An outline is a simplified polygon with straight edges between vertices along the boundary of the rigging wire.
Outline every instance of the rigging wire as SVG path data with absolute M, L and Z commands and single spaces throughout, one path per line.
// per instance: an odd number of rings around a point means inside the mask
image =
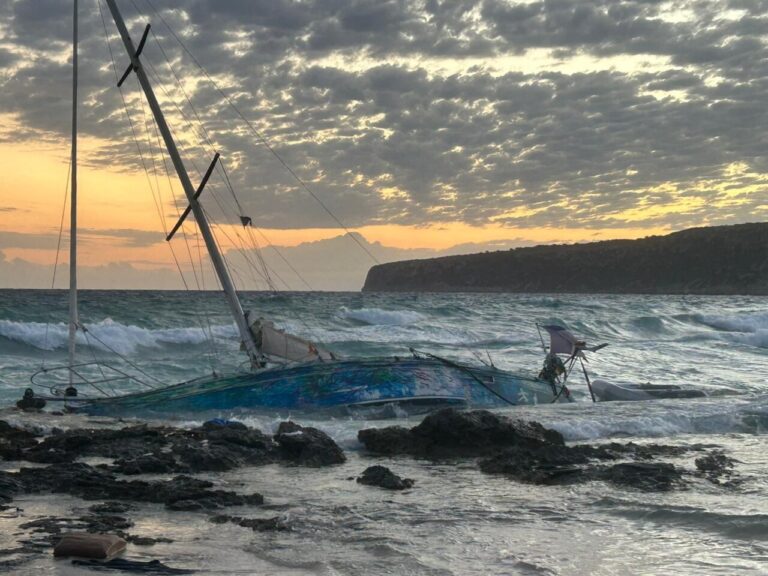
M 212 152 L 216 152 L 216 148 L 197 110 L 183 85 L 158 37 L 151 31 L 152 38 L 162 54 L 168 67 L 193 114 L 200 128 L 200 133 Z M 251 243 L 251 247 L 256 253 L 265 268 L 265 275 L 269 277 L 261 252 L 261 248 L 249 228 L 254 227 L 276 253 L 280 258 L 309 290 L 314 290 L 303 276 L 295 269 L 276 246 L 270 242 L 262 231 L 250 222 L 250 226 L 246 226 Z M 224 158 L 221 158 L 216 167 L 217 171 L 221 169 L 225 182 L 237 206 L 237 214 L 241 220 L 244 215 L 244 211 L 231 182 Z M 178 104 L 173 100 L 165 89 L 159 75 L 150 62 L 147 62 L 155 81 L 160 87 L 164 94 L 173 104 L 189 128 L 198 135 L 193 123 L 184 113 Z M 138 14 L 142 13 L 133 1 L 132 3 Z M 290 289 L 288 283 L 282 280 L 286 287 Z M 199 169 L 195 165 L 195 169 L 200 173 Z M 273 269 L 273 274 L 277 273 Z
M 189 130 L 197 135 L 198 131 L 195 128 L 193 123 L 170 95 L 166 89 L 159 75 L 150 62 L 146 62 L 148 71 L 152 77 L 154 83 L 159 87 L 163 94 L 174 106 Z M 251 249 L 256 253 L 258 258 L 262 264 L 263 272 L 260 273 L 270 290 L 276 291 L 274 284 L 270 278 L 268 268 L 260 252 L 260 248 L 257 243 L 252 243 Z M 211 194 L 218 206 L 225 215 L 227 214 L 227 209 L 218 196 L 214 182 L 208 182 L 211 189 Z M 199 176 L 203 175 L 193 156 L 188 157 L 190 163 Z M 241 253 L 251 266 L 258 271 L 258 269 L 242 250 L 246 250 L 243 243 L 240 249 Z M 238 246 L 226 232 L 223 232 L 232 245 L 237 249 Z M 234 199 L 239 208 L 241 208 L 234 191 L 230 188 Z M 238 231 L 236 233 L 239 239 L 241 238 Z M 217 243 L 221 250 L 221 245 L 217 240 Z M 242 210 L 237 214 L 242 215 Z M 277 274 L 274 270 L 272 274 Z M 241 285 L 243 284 L 241 275 Z M 201 123 L 198 116 L 198 122 Z M 197 144 L 202 148 L 204 146 Z
M 121 87 L 118 87 L 125 113 L 128 120 L 135 145 L 152 194 L 153 200 L 165 234 L 167 235 L 167 226 L 161 208 L 156 199 L 145 157 L 142 152 L 135 126 L 128 107 L 124 92 Z M 109 52 L 113 70 L 116 81 L 119 77 L 106 23 L 101 3 L 101 0 L 99 0 L 98 5 L 104 32 L 105 39 Z M 185 277 L 179 260 L 171 243 L 168 242 L 169 249 L 185 290 L 189 292 L 189 286 Z M 168 177 L 169 184 L 172 194 L 172 187 L 170 183 L 170 177 L 168 174 L 165 156 L 163 156 L 163 166 Z M 215 349 L 212 344 L 214 358 L 212 358 L 212 368 L 215 372 L 214 359 L 218 360 L 218 356 Z M 144 111 L 143 102 L 140 98 L 142 105 L 142 112 L 146 115 Z M 201 328 L 205 334 L 205 328 L 201 325 Z M 180 214 L 177 205 L 177 213 Z M 212 341 L 212 329 L 210 332 Z M 187 242 L 187 247 L 189 252 L 189 246 Z M 194 267 L 192 264 L 193 272 L 194 274 Z M 191 250 L 190 253 L 190 261 L 191 259 Z M 195 274 L 196 283 L 197 278 Z
M 372 253 L 326 205 L 311 189 L 308 185 L 291 167 L 276 150 L 264 134 L 256 128 L 253 124 L 240 110 L 233 101 L 218 85 L 163 17 L 150 0 L 144 0 L 182 48 L 186 52 L 213 87 L 223 98 L 262 144 L 280 163 L 296 181 L 346 233 L 376 264 L 380 263 Z
M 161 385 L 165 385 L 165 383 L 143 370 L 143 369 L 102 340 L 92 332 L 88 330 L 86 326 L 81 324 L 80 327 L 84 333 L 90 333 L 91 337 L 103 346 L 109 351 L 117 356 L 138 372 L 150 379 Z M 134 377 L 129 377 L 132 379 L 152 389 L 155 387 Z
M 65 185 L 64 195 L 64 199 L 62 207 L 55 259 L 53 268 L 51 286 L 51 290 L 55 289 L 55 284 L 62 240 L 64 223 L 68 198 L 69 194 L 70 179 L 72 167 L 72 159 L 70 155 L 67 176 L 67 181 Z M 41 368 L 45 369 L 46 356 L 47 354 L 50 320 L 47 320 L 45 325 L 44 342 L 41 354 Z
M 147 166 L 139 144 L 138 137 L 128 107 L 122 88 L 119 88 L 123 107 L 130 126 L 134 142 L 141 161 L 142 166 L 147 177 L 148 183 L 151 189 L 152 185 Z M 113 52 L 101 4 L 101 0 L 99 0 L 98 5 L 105 37 L 111 60 L 115 79 L 119 79 Z M 186 290 L 189 290 L 187 282 L 185 278 L 179 261 L 172 247 L 169 242 L 170 251 L 184 286 Z M 159 206 L 156 206 L 163 226 L 165 229 L 165 221 Z
M 157 125 L 153 116 L 147 114 L 145 105 L 143 99 L 140 98 L 142 114 L 143 114 L 149 149 L 149 154 L 152 160 L 153 168 L 157 182 L 159 203 L 160 206 L 164 206 L 161 189 L 157 177 L 157 170 L 155 160 L 154 148 L 151 141 L 148 125 L 152 127 L 158 144 L 157 148 L 161 151 L 162 162 L 162 166 L 169 184 L 171 194 L 173 197 L 173 190 L 172 183 L 166 162 L 166 157 L 163 150 Z M 212 371 L 215 371 L 219 358 L 215 347 L 213 333 L 210 318 L 207 307 L 203 306 L 202 311 L 205 316 L 206 323 L 208 327 L 208 336 L 206 339 L 209 344 L 209 358 Z M 195 268 L 194 262 L 185 231 L 182 230 L 182 235 L 184 239 L 198 292 L 204 290 L 204 279 L 201 287 L 201 279 L 203 275 L 203 265 L 200 261 L 200 279 Z M 206 334 L 206 329 L 202 322 L 198 318 L 198 322 L 203 333 Z M 180 212 L 174 196 L 174 203 L 178 215 L 180 218 Z M 166 236 L 168 234 L 164 219 L 163 220 L 163 228 Z M 199 242 L 198 244 L 198 257 L 199 255 Z
M 193 123 L 186 115 L 174 98 L 170 96 L 157 72 L 150 62 L 145 59 L 146 69 L 153 77 L 153 81 L 161 90 L 169 102 L 171 102 L 192 133 L 198 136 L 202 132 L 202 139 L 215 151 L 213 143 L 189 96 L 183 86 L 157 36 L 152 32 L 153 39 L 163 55 L 179 88 L 192 111 L 200 127 L 200 132 L 196 130 Z M 268 149 L 346 232 L 366 252 L 378 263 L 375 258 L 321 201 L 277 153 L 268 142 L 239 111 L 231 100 L 226 98 L 230 104 L 257 135 Z M 248 237 L 263 269 L 260 273 L 271 290 L 278 291 L 270 277 L 269 268 L 263 258 L 259 244 L 249 229 Z M 222 226 L 216 226 L 250 265 L 250 271 L 260 272 L 247 255 L 244 245 L 244 241 L 238 232 L 234 232 L 241 244 L 235 243 Z M 232 195 L 242 221 L 243 211 L 223 163 L 220 163 L 226 185 Z M 270 243 L 279 256 L 308 288 L 312 290 L 309 284 L 276 247 Z M 225 215 L 226 211 L 215 190 L 215 186 L 211 186 L 214 200 Z M 200 176 L 201 173 L 192 156 L 189 161 Z M 311 334 L 313 331 L 300 316 L 299 320 Z M 159 13 L 158 16 L 175 37 L 178 38 Z M 216 89 L 226 97 L 207 73 L 203 70 Z M 140 16 L 141 11 L 133 0 L 130 1 Z M 214 231 L 214 240 L 221 250 L 221 245 Z M 233 265 L 224 258 L 224 263 L 229 270 Z M 288 287 L 287 283 L 273 270 L 271 271 Z M 243 278 L 238 269 L 238 277 L 243 284 Z M 266 239 L 266 235 L 257 228 L 260 235 Z M 155 7 L 149 4 L 153 11 L 157 14 Z M 200 148 L 204 149 L 203 144 L 199 143 Z M 186 46 L 182 46 L 188 54 Z

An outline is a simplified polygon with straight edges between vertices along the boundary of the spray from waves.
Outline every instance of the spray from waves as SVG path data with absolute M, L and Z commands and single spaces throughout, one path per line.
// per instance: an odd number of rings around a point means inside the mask
M 739 402 L 729 406 L 719 402 L 688 402 L 684 404 L 677 402 L 664 403 L 659 401 L 642 413 L 635 412 L 628 414 L 604 412 L 590 416 L 585 415 L 575 418 L 562 418 L 545 424 L 557 430 L 569 441 L 593 441 L 599 439 L 618 437 L 670 437 L 683 434 L 717 434 L 730 433 L 763 434 L 768 433 L 768 398 L 764 397 L 745 403 Z
M 157 348 L 169 345 L 199 345 L 208 341 L 208 333 L 199 327 L 185 327 L 153 330 L 133 325 L 125 325 L 107 318 L 99 322 L 88 324 L 87 328 L 92 335 L 88 340 L 83 333 L 78 332 L 78 345 L 89 345 L 104 351 L 112 350 L 125 355 L 134 353 L 141 348 Z M 4 339 L 24 344 L 42 350 L 54 350 L 66 348 L 68 340 L 68 325 L 64 323 L 47 324 L 38 322 L 18 322 L 0 319 L 0 342 Z M 217 325 L 210 328 L 214 338 L 227 339 L 238 336 L 234 325 Z
M 399 326 L 413 324 L 425 320 L 425 316 L 417 312 L 409 310 L 388 310 L 377 308 L 362 308 L 352 310 L 342 307 L 339 314 L 341 318 L 369 325 L 378 325 Z
M 714 329 L 731 332 L 756 332 L 768 330 L 768 312 L 755 313 L 731 315 L 696 315 L 694 318 L 698 321 Z
M 768 348 L 768 313 L 764 312 L 732 315 L 697 315 L 693 318 L 699 322 L 718 331 L 717 337 L 721 339 L 762 348 Z

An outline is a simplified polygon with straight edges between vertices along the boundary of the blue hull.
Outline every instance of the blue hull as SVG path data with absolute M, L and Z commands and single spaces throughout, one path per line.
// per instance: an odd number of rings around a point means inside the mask
M 115 397 L 81 400 L 74 409 L 93 415 L 138 415 L 148 413 L 250 410 L 269 411 L 289 410 L 308 411 L 340 411 L 388 406 L 395 406 L 422 411 L 450 405 L 465 407 L 498 407 L 521 404 L 550 403 L 554 401 L 568 401 L 562 396 L 558 397 L 548 383 L 516 375 L 493 368 L 472 366 L 429 358 L 382 358 L 378 359 L 315 362 L 187 382 L 160 389 Z

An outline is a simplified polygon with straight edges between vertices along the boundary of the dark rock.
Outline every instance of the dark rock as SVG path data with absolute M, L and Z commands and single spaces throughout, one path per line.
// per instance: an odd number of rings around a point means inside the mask
M 95 456 L 116 459 L 112 471 L 129 475 L 149 473 L 184 473 L 206 471 L 225 471 L 244 465 L 259 465 L 273 462 L 279 459 L 277 447 L 272 438 L 257 430 L 251 429 L 240 423 L 231 423 L 224 425 L 210 422 L 199 428 L 187 430 L 141 425 L 116 430 L 104 429 L 87 429 L 71 430 L 52 435 L 31 447 L 22 455 L 24 459 L 35 462 L 48 463 L 72 462 L 83 456 Z
M 361 476 L 356 479 L 358 483 L 367 485 L 376 486 L 391 490 L 402 490 L 410 488 L 414 485 L 414 480 L 407 478 L 402 478 L 392 472 L 389 468 L 377 464 L 366 469 Z
M 25 412 L 37 412 L 46 407 L 46 401 L 43 399 L 35 396 L 34 392 L 31 388 L 27 388 L 24 393 L 22 398 L 16 402 L 16 407 Z
M 154 545 L 158 543 L 171 543 L 174 541 L 172 539 L 161 537 L 156 538 L 154 537 L 149 537 L 133 535 L 127 535 L 123 537 L 130 543 L 139 546 L 150 546 Z
M 66 465 L 58 464 L 36 469 L 22 468 L 14 477 L 18 479 L 26 492 L 43 492 L 66 493 L 86 499 L 105 499 L 163 503 L 170 509 L 214 509 L 227 506 L 263 503 L 263 498 L 260 494 L 242 495 L 231 492 L 211 489 L 213 485 L 210 481 L 200 480 L 185 476 L 178 476 L 170 480 L 163 481 L 119 480 L 109 472 L 95 468 L 83 463 L 74 463 Z
M 71 563 L 75 566 L 85 567 L 99 571 L 118 571 L 128 573 L 139 573 L 155 575 L 174 575 L 193 574 L 196 570 L 175 568 L 170 567 L 162 563 L 158 560 L 154 560 L 145 562 L 120 558 L 116 558 L 105 562 L 92 560 L 72 560 Z
M 244 432 L 250 429 L 244 424 L 237 421 L 220 419 L 216 418 L 205 422 L 201 428 L 206 431 L 217 430 L 235 430 Z
M 734 473 L 734 466 L 735 460 L 729 457 L 721 450 L 716 450 L 695 460 L 695 464 L 699 475 L 704 477 L 716 484 L 720 484 L 725 477 L 728 483 L 734 483 L 732 477 Z
M 492 454 L 502 449 L 514 446 L 536 448 L 553 445 L 564 445 L 563 437 L 558 432 L 546 429 L 538 423 L 509 419 L 484 410 L 464 412 L 449 408 L 430 414 L 418 425 L 409 430 L 398 426 L 381 429 L 367 429 L 359 431 L 358 438 L 370 452 L 387 455 L 408 454 L 431 458 L 471 457 Z
M 698 451 L 702 449 L 699 445 L 685 446 L 674 446 L 654 444 L 648 444 L 642 445 L 631 442 L 623 444 L 612 442 L 594 447 L 586 445 L 581 445 L 574 447 L 580 449 L 589 453 L 591 457 L 605 459 L 618 459 L 630 457 L 636 460 L 650 460 L 658 456 L 671 457 L 681 456 L 691 451 Z
M 133 505 L 123 502 L 108 501 L 90 506 L 88 509 L 92 514 L 123 514 L 134 509 Z
M 346 457 L 341 449 L 327 434 L 315 428 L 309 427 L 302 427 L 292 422 L 281 422 L 274 438 L 279 446 L 280 454 L 283 458 L 293 463 L 310 467 L 318 467 L 346 462 Z
M 677 486 L 682 485 L 683 471 L 672 464 L 664 463 L 632 462 L 634 463 L 620 463 L 598 471 L 596 477 L 623 486 L 630 486 L 637 489 L 649 491 L 667 491 Z
M 357 436 L 359 441 L 365 446 L 367 450 L 375 454 L 386 455 L 414 454 L 418 452 L 414 448 L 411 429 L 400 426 L 392 426 L 384 428 L 374 428 L 359 430 Z
M 17 428 L 4 421 L 0 421 L 0 459 L 7 460 L 17 460 L 21 459 L 23 450 L 30 448 L 37 445 L 38 441 L 35 434 L 23 429 Z
M 147 454 L 134 458 L 120 459 L 116 460 L 110 470 L 118 473 L 128 475 L 151 474 L 176 473 L 190 471 L 185 467 L 181 466 L 173 455 L 166 453 L 158 454 Z
M 584 466 L 588 463 L 589 459 L 583 451 L 563 446 L 547 446 L 534 449 L 523 447 L 510 448 L 490 458 L 481 460 L 479 464 L 481 470 L 486 473 L 493 474 L 502 474 L 521 482 L 536 484 L 558 484 L 574 482 L 584 478 Z
M 15 494 L 23 490 L 23 484 L 17 479 L 15 475 L 7 472 L 0 471 L 0 504 L 6 504 L 13 500 Z
M 290 527 L 279 517 L 273 517 L 264 519 L 258 518 L 244 518 L 236 516 L 220 515 L 209 517 L 210 522 L 217 524 L 232 523 L 256 531 L 289 531 Z
M 157 449 L 158 450 L 167 444 L 167 436 L 174 434 L 175 428 L 153 428 L 146 425 L 139 425 L 120 429 L 76 429 L 59 432 L 46 438 L 38 445 L 25 453 L 25 460 L 43 463 L 53 463 L 70 462 L 84 456 L 112 458 L 135 458 Z

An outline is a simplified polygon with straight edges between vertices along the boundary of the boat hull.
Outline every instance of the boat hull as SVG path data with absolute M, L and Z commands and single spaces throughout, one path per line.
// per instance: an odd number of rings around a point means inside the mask
M 562 395 L 558 397 L 548 383 L 493 368 L 472 366 L 430 358 L 384 358 L 349 361 L 314 362 L 233 375 L 196 380 L 160 389 L 121 396 L 78 401 L 72 408 L 93 415 L 121 415 L 150 413 L 252 410 L 275 411 L 288 410 L 309 411 L 371 409 L 396 406 L 412 411 L 426 411 L 443 406 L 478 407 L 497 407 L 521 404 L 535 404 L 566 400 Z

